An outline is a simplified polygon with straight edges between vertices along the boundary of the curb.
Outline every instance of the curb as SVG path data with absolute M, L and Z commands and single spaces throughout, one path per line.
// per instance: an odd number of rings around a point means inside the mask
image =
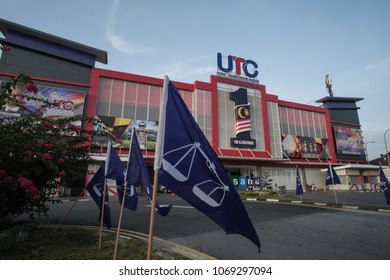
M 268 202 L 281 203 L 302 204 L 300 205 L 316 206 L 334 208 L 341 208 L 351 210 L 360 210 L 373 212 L 390 213 L 390 207 L 389 209 L 385 209 L 381 208 L 378 206 L 372 206 L 373 209 L 367 209 L 367 207 L 361 206 L 342 204 L 337 204 L 322 202 L 310 202 L 291 200 L 270 199 L 268 198 L 243 198 L 243 200 L 250 201 Z

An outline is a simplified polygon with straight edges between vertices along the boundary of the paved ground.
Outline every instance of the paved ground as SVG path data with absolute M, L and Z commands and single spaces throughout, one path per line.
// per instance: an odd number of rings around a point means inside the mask
M 302 195 L 303 200 L 312 200 L 320 202 L 324 202 L 335 203 L 337 198 L 338 203 L 348 204 L 355 205 L 369 205 L 381 207 L 389 207 L 386 202 L 383 192 L 367 192 L 345 191 L 336 191 L 336 193 L 332 190 L 326 192 L 320 191 L 313 191 L 307 192 Z M 299 199 L 294 193 L 296 192 L 288 191 L 286 196 Z

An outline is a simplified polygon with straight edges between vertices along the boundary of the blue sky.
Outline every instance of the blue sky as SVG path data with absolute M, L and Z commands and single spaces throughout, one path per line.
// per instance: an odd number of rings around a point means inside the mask
M 173 0 L 157 1 L 111 0 L 69 0 L 65 1 L 43 0 L 1 0 L 0 5 L 0 17 L 19 24 L 103 50 L 108 52 L 108 65 L 96 63 L 96 67 L 162 78 L 166 74 L 173 80 L 192 83 L 196 80 L 208 82 L 210 74 L 215 74 L 217 69 L 216 57 L 219 51 L 224 55 L 234 55 L 255 61 L 259 66 L 259 82 L 265 85 L 268 93 L 278 95 L 279 99 L 318 106 L 315 101 L 327 95 L 324 80 L 324 75 L 329 74 L 333 81 L 334 97 L 363 97 L 363 101 L 358 102 L 360 122 L 366 142 L 376 142 L 367 144 L 369 158 L 373 159 L 385 152 L 384 132 L 390 127 L 388 104 L 390 92 L 388 85 L 390 80 L 390 1 L 384 0 L 338 0 L 319 1 L 315 0 L 261 0 L 221 1 L 199 0 L 195 1 Z M 390 133 L 386 133 L 386 140 L 390 149 Z

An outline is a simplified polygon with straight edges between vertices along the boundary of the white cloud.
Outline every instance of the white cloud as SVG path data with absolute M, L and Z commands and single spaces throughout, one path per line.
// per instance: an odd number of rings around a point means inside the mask
M 115 34 L 111 33 L 112 34 L 108 33 L 106 35 L 106 39 L 109 44 L 118 51 L 125 54 L 133 56 L 134 55 L 141 53 L 148 53 L 154 50 L 152 48 L 140 45 L 137 45 L 127 41 L 125 38 Z
M 120 0 L 115 0 L 112 5 L 112 8 L 107 21 L 106 30 L 106 41 L 115 49 L 121 53 L 132 56 L 142 53 L 148 53 L 154 51 L 154 48 L 131 42 L 125 37 L 121 35 L 117 34 L 117 30 L 115 27 L 116 19 L 121 17 L 117 17 L 117 12 L 119 8 L 120 4 Z

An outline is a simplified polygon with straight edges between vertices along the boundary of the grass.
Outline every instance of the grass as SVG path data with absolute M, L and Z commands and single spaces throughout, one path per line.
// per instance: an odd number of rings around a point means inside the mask
M 0 232 L 0 260 L 112 260 L 115 247 L 116 234 L 105 232 L 102 238 L 102 247 L 99 251 L 98 245 L 99 239 L 99 231 L 95 229 L 71 228 L 60 228 L 56 230 L 52 227 L 40 227 L 35 224 L 24 224 L 11 227 Z M 133 238 L 125 239 L 120 237 L 119 241 L 117 257 L 118 260 L 145 260 L 147 257 L 147 245 L 144 241 Z M 176 259 L 179 257 L 171 253 L 160 250 L 154 250 L 152 253 L 152 259 Z

